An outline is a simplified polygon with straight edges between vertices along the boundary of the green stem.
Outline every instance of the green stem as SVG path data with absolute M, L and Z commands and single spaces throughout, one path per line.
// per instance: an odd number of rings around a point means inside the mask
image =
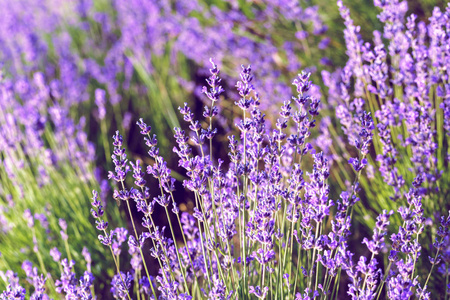
M 73 260 L 72 259 L 72 257 L 70 251 L 69 245 L 67 239 L 65 239 L 64 242 L 65 247 L 68 257 L 69 261 Z
M 445 278 L 446 276 L 445 291 L 445 296 L 444 300 L 447 300 L 449 288 L 448 289 L 449 279 L 449 265 L 447 261 L 446 266 L 446 270 L 445 268 L 446 274 Z
M 427 287 L 428 282 L 431 276 L 433 270 L 436 264 L 437 263 L 433 263 L 431 268 L 424 285 L 423 284 L 423 289 L 426 289 Z M 437 257 L 438 257 L 440 250 L 439 248 L 436 253 L 436 255 L 434 259 L 435 262 Z M 423 295 L 422 294 L 419 298 L 419 300 L 421 299 Z
M 390 261 L 388 266 L 385 272 L 385 277 L 384 275 L 381 283 L 379 287 L 377 293 L 376 291 L 377 296 L 376 300 L 378 300 L 381 294 L 383 287 L 383 286 L 386 281 L 387 277 L 389 273 L 390 268 L 392 264 L 392 262 Z
M 102 119 L 100 123 L 102 136 L 101 138 L 102 140 L 104 150 L 106 162 L 109 167 L 111 164 L 111 153 L 110 146 L 108 140 L 108 133 L 106 125 L 105 119 Z
M 124 280 L 120 271 L 120 268 L 118 262 L 114 253 L 111 245 L 109 245 L 110 250 L 117 270 L 117 272 L 121 280 L 124 287 L 126 287 L 125 281 Z M 129 300 L 132 300 L 129 294 L 128 289 L 126 292 Z M 103 230 L 103 231 L 106 237 L 108 234 L 107 235 L 106 230 Z
M 167 206 L 165 206 L 166 215 L 167 217 L 170 229 L 174 243 L 174 247 L 176 251 L 178 262 L 180 266 L 180 270 L 181 270 L 183 276 L 185 288 L 186 288 L 186 293 L 188 293 L 189 295 L 189 290 L 187 284 L 185 269 L 181 261 L 180 256 L 178 249 L 177 245 L 176 247 L 176 242 L 175 235 L 173 229 L 168 211 Z

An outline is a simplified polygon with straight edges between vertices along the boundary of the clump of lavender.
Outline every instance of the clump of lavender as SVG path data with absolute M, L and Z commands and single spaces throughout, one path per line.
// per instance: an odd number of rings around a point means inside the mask
M 429 238 L 422 233 L 430 234 L 426 219 L 434 215 L 437 219 L 448 211 L 449 207 L 445 196 L 450 185 L 448 164 L 449 158 L 447 115 L 449 55 L 447 47 L 450 40 L 450 5 L 443 11 L 436 6 L 427 22 L 418 20 L 416 14 L 406 15 L 408 8 L 406 1 L 388 1 L 374 1 L 375 6 L 381 9 L 378 18 L 384 25 L 383 32 L 374 31 L 372 42 L 363 41 L 359 33 L 360 28 L 351 19 L 349 10 L 338 0 L 338 6 L 346 26 L 344 33 L 349 58 L 344 68 L 334 74 L 323 73 L 329 92 L 329 104 L 336 108 L 336 115 L 340 122 L 341 128 L 351 145 L 359 148 L 364 137 L 359 130 L 365 126 L 361 119 L 368 111 L 373 115 L 373 145 L 368 148 L 364 159 L 349 158 L 356 171 L 363 163 L 374 170 L 367 169 L 368 179 L 362 177 L 360 181 L 365 193 L 365 207 L 356 206 L 358 218 L 366 224 L 379 226 L 370 217 L 370 208 L 383 215 L 385 209 L 397 211 L 399 215 L 393 216 L 393 222 L 399 232 L 391 235 L 390 250 L 387 245 L 383 251 L 390 251 L 389 260 L 386 264 L 381 287 L 375 292 L 370 290 L 371 295 L 380 295 L 384 287 L 389 299 L 409 298 L 415 294 L 418 298 L 429 298 L 433 289 L 426 284 L 436 284 L 436 280 L 430 281 L 431 271 L 428 276 L 422 270 L 433 267 L 440 261 L 433 258 L 441 244 L 429 246 Z M 346 154 L 342 141 L 335 137 L 329 137 L 328 150 L 335 145 Z M 355 277 L 353 281 L 353 295 L 367 295 Z M 370 241 L 364 240 L 370 251 L 373 245 Z M 348 171 L 337 161 L 341 166 L 341 174 Z M 334 160 L 332 152 L 328 151 L 329 157 Z M 449 279 L 444 271 L 444 281 Z M 351 278 L 358 273 L 348 273 Z
M 49 254 L 58 266 L 59 271 L 59 275 L 55 272 L 50 272 L 48 268 L 51 264 L 44 263 L 43 256 L 45 258 L 47 249 L 39 245 L 36 236 L 37 228 L 35 221 L 40 221 L 42 226 L 44 226 L 43 219 L 40 215 L 35 216 L 31 215 L 30 210 L 26 210 L 24 214 L 28 227 L 32 232 L 33 238 L 33 251 L 38 261 L 38 266 L 36 266 L 29 260 L 23 261 L 21 268 L 24 275 L 22 283 L 17 273 L 10 270 L 5 272 L 1 271 L 0 276 L 6 285 L 6 289 L 0 294 L 0 299 L 4 300 L 17 299 L 26 299 L 27 289 L 30 295 L 27 299 L 50 299 L 50 297 L 64 299 L 81 299 L 88 300 L 96 298 L 93 283 L 94 277 L 91 270 L 91 257 L 87 247 L 83 249 L 82 254 L 86 263 L 86 267 L 84 273 L 78 278 L 74 269 L 75 261 L 70 259 L 71 253 L 68 243 L 66 241 L 70 238 L 67 234 L 67 225 L 64 219 L 59 219 L 59 223 L 61 227 L 61 239 L 65 241 L 66 253 L 70 258 L 61 258 L 64 256 L 57 247 L 51 248 Z M 9 256 L 1 259 L 11 259 Z M 46 232 L 51 235 L 51 230 Z M 30 255 L 29 259 L 34 259 Z
M 330 104 L 337 105 L 336 114 L 351 145 L 356 145 L 359 124 L 358 120 L 363 110 L 368 110 L 375 116 L 374 147 L 376 155 L 367 157 L 373 166 L 378 165 L 379 175 L 391 188 L 391 199 L 398 200 L 407 189 L 407 183 L 412 181 L 415 175 L 424 173 L 425 181 L 422 192 L 437 199 L 441 205 L 444 198 L 438 196 L 440 192 L 439 181 L 446 186 L 447 182 L 442 176 L 447 171 L 448 149 L 445 140 L 449 133 L 444 121 L 447 111 L 448 54 L 445 49 L 449 38 L 448 30 L 450 19 L 448 8 L 443 12 L 436 6 L 428 24 L 418 21 L 414 14 L 406 17 L 407 5 L 404 1 L 374 2 L 381 10 L 379 18 L 384 24 L 384 33 L 375 31 L 373 43 L 362 41 L 359 32 L 359 27 L 353 24 L 349 10 L 340 2 L 337 2 L 346 25 L 345 35 L 349 60 L 339 75 L 331 77 L 325 73 L 330 95 Z
M 115 298 L 210 299 L 284 299 L 339 298 L 340 275 L 349 277 L 348 295 L 354 298 L 376 299 L 386 290 L 389 298 L 396 299 L 397 284 L 402 284 L 406 290 L 399 295 L 429 295 L 428 279 L 421 281 L 415 265 L 421 258 L 418 238 L 424 231 L 424 214 L 420 192 L 425 176 L 418 176 L 406 196 L 408 205 L 397 210 L 406 221 L 388 241 L 386 237 L 393 212 L 385 210 L 378 216 L 372 239 L 363 239 L 372 257 L 360 256 L 356 264 L 349 242 L 354 207 L 359 205 L 359 197 L 361 176 L 368 163 L 375 127 L 371 114 L 359 110 L 354 144 L 357 155 L 351 157 L 348 163 L 354 170 L 353 182 L 341 194 L 339 199 L 331 199 L 329 160 L 324 153 L 316 151 L 308 140 L 315 125 L 321 101 L 310 94 L 311 83 L 309 73 L 301 73 L 293 82 L 298 94 L 282 104 L 275 126 L 271 125 L 259 107 L 261 99 L 254 86 L 251 66 L 243 67 L 236 85 L 240 99 L 235 103 L 242 113 L 236 124 L 238 136 L 230 135 L 228 158 L 215 157 L 214 144 L 215 128 L 218 102 L 223 101 L 219 67 L 212 61 L 212 68 L 203 91 L 210 104 L 205 106 L 203 113 L 206 122 L 198 119 L 187 104 L 179 109 L 190 131 L 174 128 L 176 144 L 173 150 L 179 157 L 179 166 L 185 170 L 184 188 L 190 192 L 195 205 L 192 211 L 180 211 L 174 195 L 175 181 L 158 149 L 156 136 L 151 134 L 151 128 L 141 119 L 137 122 L 153 163 L 143 168 L 140 161 L 129 161 L 119 132 L 114 135 L 112 160 L 116 168 L 108 176 L 118 184 L 113 197 L 125 206 L 131 220 L 132 232 L 127 236 L 132 269 L 125 270 L 117 263 L 122 253 L 114 249 L 114 237 L 124 241 L 115 228 L 108 233 L 100 202 L 95 190 L 92 215 L 97 219 L 97 227 L 102 233 L 98 239 L 109 248 L 116 262 L 117 272 L 112 283 Z M 448 223 L 443 222 L 432 263 L 438 263 L 440 252 L 448 238 Z M 165 212 L 170 230 L 157 226 L 154 219 L 155 206 L 160 206 Z M 160 267 L 155 277 L 149 275 L 145 253 L 150 253 Z M 157 183 L 151 190 L 145 177 L 144 169 Z M 133 217 L 131 205 L 135 206 L 142 217 L 140 224 Z M 128 187 L 126 179 L 128 172 L 133 174 L 135 187 Z M 391 263 L 385 269 L 381 255 L 389 256 Z M 175 230 L 181 230 L 181 238 L 177 240 Z M 312 162 L 312 169 L 307 169 L 307 161 Z
M 60 291 L 62 295 L 73 293 L 93 295 L 92 276 L 101 276 L 111 268 L 109 262 L 102 263 L 103 267 L 87 268 L 90 275 L 84 274 L 83 291 L 74 291 L 80 288 L 79 278 L 84 273 L 81 254 L 84 245 L 88 245 L 94 261 L 99 259 L 101 246 L 96 243 L 97 235 L 89 220 L 84 217 L 89 211 L 90 188 L 97 185 L 94 173 L 94 146 L 87 138 L 84 117 L 76 122 L 70 117 L 69 110 L 58 101 L 52 83 L 48 82 L 42 73 L 36 71 L 32 77 L 11 77 L 0 74 L 0 235 L 1 271 L 14 270 L 22 280 L 18 285 L 11 284 L 8 280 L 0 281 L 1 288 L 6 288 L 11 285 L 10 291 L 16 290 L 20 294 L 20 285 L 28 290 L 27 297 L 36 289 L 35 299 L 41 299 L 41 294 L 54 298 L 59 297 L 55 287 L 55 280 L 61 276 L 64 269 L 60 261 L 67 257 L 67 265 L 77 262 L 69 272 L 76 274 L 69 287 L 63 287 Z M 25 271 L 20 271 L 25 260 L 37 267 L 37 272 L 25 277 Z M 117 215 L 110 218 L 120 222 Z
M 55 220 L 61 217 L 68 219 L 69 229 L 77 233 L 71 240 L 65 239 L 67 232 L 62 231 L 64 246 L 74 244 L 68 254 L 92 240 L 95 232 L 85 218 L 89 187 L 95 185 L 93 167 L 94 158 L 98 161 L 93 144 L 88 141 L 87 124 L 91 129 L 98 120 L 108 164 L 112 162 L 109 158 L 109 146 L 106 140 L 108 129 L 106 125 L 114 119 L 126 130 L 128 126 L 121 119 L 121 109 L 128 106 L 127 99 L 162 99 L 165 89 L 163 82 L 177 82 L 179 88 L 183 80 L 161 70 L 167 70 L 166 65 L 170 59 L 178 61 L 176 73 L 190 72 L 186 58 L 194 59 L 201 64 L 218 48 L 232 49 L 223 55 L 224 60 L 232 61 L 230 53 L 263 62 L 267 65 L 264 86 L 267 97 L 273 97 L 268 92 L 275 83 L 279 92 L 286 94 L 287 89 L 273 66 L 286 63 L 275 54 L 279 53 L 291 54 L 307 47 L 309 42 L 321 39 L 326 30 L 315 7 L 302 8 L 300 4 L 268 3 L 261 9 L 255 10 L 259 23 L 271 24 L 272 31 L 279 27 L 298 26 L 302 43 L 295 43 L 298 37 L 292 32 L 286 31 L 291 42 L 274 46 L 264 41 L 270 36 L 257 40 L 245 35 L 251 19 L 235 5 L 226 12 L 201 2 L 190 5 L 178 0 L 172 7 L 155 1 L 142 6 L 142 1 L 114 2 L 108 3 L 99 11 L 92 1 L 84 1 L 54 5 L 53 1 L 20 0 L 4 4 L 0 15 L 3 21 L 0 25 L 0 64 L 8 79 L 0 82 L 0 179 L 2 204 L 0 208 L 0 219 L 2 238 L 1 250 L 5 253 L 5 263 L 0 261 L 3 270 L 7 265 L 18 267 L 25 257 L 34 253 L 27 243 L 31 238 L 31 233 L 21 227 L 23 211 L 28 208 L 34 214 L 46 215 L 50 221 L 44 232 L 57 232 L 61 230 Z M 95 111 L 74 109 L 82 102 L 85 106 L 91 96 Z M 47 252 L 42 258 L 49 272 L 55 269 Z M 212 38 L 217 31 L 228 36 L 224 39 Z M 37 232 L 36 241 L 46 240 L 45 234 Z M 158 22 L 146 22 L 148 15 L 155 16 Z M 169 115 L 171 124 L 179 123 L 170 113 L 159 115 Z M 21 243 L 16 242 L 15 235 L 22 233 Z M 13 242 L 18 246 L 13 252 L 8 246 Z M 178 98 L 186 99 L 186 93 L 180 92 Z M 321 46 L 326 47 L 328 42 L 325 37 Z M 208 26 L 202 21 L 207 19 L 211 21 Z M 300 59 L 290 71 L 298 67 Z M 89 131 L 89 140 L 95 139 Z M 61 207 L 61 213 L 52 214 Z M 284 18 L 272 18 L 273 14 Z M 162 109 L 172 107 L 163 104 Z M 142 256 L 137 250 L 135 256 Z M 98 118 L 85 118 L 91 115 Z M 227 17 L 234 13 L 234 18 Z

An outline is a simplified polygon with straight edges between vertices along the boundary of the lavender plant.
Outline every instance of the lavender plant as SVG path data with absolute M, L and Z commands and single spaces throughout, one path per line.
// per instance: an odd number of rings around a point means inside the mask
M 12 284 L 12 288 L 16 288 L 16 283 L 10 281 L 7 270 L 18 271 L 24 262 L 30 266 L 17 274 L 22 278 L 27 277 L 36 288 L 42 289 L 49 284 L 54 288 L 55 283 L 51 276 L 55 276 L 61 270 L 60 259 L 55 259 L 50 248 L 57 247 L 63 250 L 63 257 L 68 258 L 67 265 L 71 264 L 72 259 L 83 261 L 83 246 L 88 244 L 95 260 L 100 258 L 99 247 L 94 243 L 97 237 L 90 223 L 84 216 L 89 213 L 90 187 L 98 185 L 94 173 L 94 147 L 88 140 L 83 125 L 84 119 L 78 125 L 68 116 L 68 111 L 56 103 L 49 105 L 51 97 L 56 97 L 56 92 L 45 81 L 42 74 L 36 73 L 33 79 L 15 79 L 0 77 L 0 211 L 0 269 L 3 281 L 0 281 L 2 287 Z M 99 277 L 108 270 L 107 266 L 98 265 L 88 272 Z M 102 194 L 108 193 L 108 186 L 106 180 L 102 185 Z M 31 265 L 39 265 L 39 271 L 35 271 Z M 110 217 L 120 223 L 118 216 L 114 215 Z
M 330 198 L 328 158 L 322 152 L 318 152 L 308 141 L 319 113 L 320 101 L 310 95 L 311 82 L 309 73 L 301 73 L 293 82 L 298 94 L 281 106 L 278 119 L 273 128 L 259 108 L 261 100 L 252 83 L 253 79 L 250 66 L 243 68 L 236 86 L 241 99 L 234 104 L 242 110 L 242 118 L 235 124 L 240 136 L 230 135 L 228 159 L 217 158 L 214 146 L 216 108 L 224 91 L 217 65 L 211 61 L 210 76 L 203 91 L 210 104 L 203 109 L 203 121 L 197 119 L 187 104 L 179 109 L 190 131 L 175 128 L 176 145 L 173 150 L 179 156 L 179 165 L 185 169 L 187 178 L 183 182 L 184 188 L 191 192 L 195 205 L 191 212 L 180 210 L 174 196 L 175 181 L 158 149 L 156 136 L 151 134 L 151 128 L 141 119 L 137 122 L 154 163 L 142 169 L 140 161 L 133 162 L 128 160 L 121 135 L 117 131 L 114 137 L 112 158 L 115 168 L 108 177 L 118 183 L 113 197 L 124 204 L 131 220 L 132 229 L 128 237 L 128 242 L 132 268 L 125 273 L 119 263 L 120 253 L 115 253 L 113 248 L 116 229 L 108 230 L 109 225 L 104 219 L 98 195 L 94 190 L 92 215 L 96 218 L 100 242 L 109 247 L 117 268 L 112 290 L 116 298 L 123 299 L 141 298 L 184 299 L 285 299 L 340 298 L 339 287 L 353 299 L 375 299 L 385 294 L 387 299 L 404 299 L 414 295 L 419 299 L 430 299 L 429 278 L 441 276 L 433 272 L 435 264 L 440 264 L 440 253 L 447 247 L 450 221 L 447 217 L 442 217 L 429 269 L 415 267 L 421 259 L 419 237 L 425 232 L 423 202 L 420 192 L 425 176 L 417 176 L 407 194 L 408 206 L 399 207 L 398 211 L 405 223 L 391 231 L 390 242 L 385 239 L 389 232 L 390 218 L 395 212 L 384 210 L 379 215 L 371 238 L 364 238 L 370 258 L 350 247 L 351 224 L 354 207 L 358 206 L 362 171 L 366 168 L 375 126 L 370 113 L 362 112 L 357 122 L 359 130 L 355 144 L 357 155 L 349 159 L 349 165 L 354 169 L 353 182 L 336 200 Z M 162 206 L 167 217 L 169 230 L 156 224 L 154 219 L 155 206 Z M 159 267 L 158 275 L 150 276 L 144 253 L 149 252 Z M 157 181 L 156 191 L 150 189 L 144 177 L 144 169 Z M 141 224 L 134 220 L 131 208 L 132 202 L 141 214 Z M 127 174 L 133 172 L 134 188 L 126 185 Z M 308 173 L 305 168 L 309 159 L 312 163 L 312 169 Z M 175 237 L 176 226 L 181 230 L 181 239 Z M 384 257 L 389 263 L 385 266 L 379 258 Z M 342 280 L 341 276 L 349 280 L 348 288 Z
M 421 173 L 426 176 L 426 189 L 425 193 L 437 197 L 439 205 L 444 205 L 444 198 L 439 195 L 439 180 L 445 187 L 447 183 L 447 176 L 442 176 L 447 172 L 448 148 L 445 138 L 447 131 L 444 121 L 446 112 L 446 85 L 448 75 L 446 71 L 446 43 L 449 18 L 448 9 L 444 12 L 436 7 L 428 25 L 424 22 L 417 23 L 417 16 L 411 15 L 405 19 L 407 7 L 406 2 L 391 1 L 384 3 L 375 2 L 382 10 L 378 18 L 385 23 L 384 34 L 374 31 L 374 44 L 363 42 L 358 34 L 359 29 L 350 18 L 349 11 L 341 2 L 338 3 L 347 26 L 345 33 L 349 58 L 346 67 L 338 74 L 331 75 L 324 72 L 329 89 L 329 103 L 336 107 L 336 114 L 351 145 L 355 144 L 355 137 L 358 133 L 354 117 L 360 115 L 365 108 L 375 115 L 376 125 L 374 147 L 375 155 L 371 160 L 374 166 L 378 165 L 379 173 L 385 182 L 392 188 L 382 195 L 387 199 L 386 195 L 394 200 L 398 199 L 402 193 L 407 191 L 408 182 Z M 384 200 L 381 205 L 388 205 Z
M 366 161 L 368 166 L 367 177 L 360 180 L 364 193 L 364 206 L 356 206 L 356 218 L 369 227 L 377 225 L 375 219 L 384 209 L 398 211 L 399 215 L 394 215 L 393 223 L 399 227 L 399 232 L 391 237 L 393 252 L 390 257 L 390 262 L 385 261 L 386 269 L 392 271 L 391 266 L 395 266 L 395 271 L 385 273 L 383 280 L 398 278 L 387 287 L 389 298 L 413 296 L 413 287 L 422 290 L 417 279 L 424 279 L 423 274 L 415 277 L 416 271 L 434 267 L 436 251 L 442 251 L 440 242 L 433 243 L 437 232 L 431 228 L 431 235 L 424 235 L 433 221 L 445 216 L 449 206 L 446 200 L 448 193 L 448 132 L 445 119 L 447 114 L 446 100 L 448 93 L 448 72 L 449 6 L 443 11 L 436 6 L 428 22 L 418 21 L 418 17 L 413 14 L 406 16 L 408 7 L 405 1 L 374 1 L 375 6 L 381 9 L 378 17 L 384 26 L 383 32 L 374 31 L 372 43 L 363 41 L 359 33 L 360 28 L 354 24 L 349 10 L 338 0 L 339 9 L 346 25 L 345 36 L 349 58 L 345 67 L 334 74 L 322 73 L 329 90 L 328 102 L 336 114 L 349 145 L 358 146 L 360 125 L 357 118 L 369 110 L 374 116 L 374 142 Z M 346 141 L 329 134 L 329 140 L 322 145 L 329 158 L 341 165 L 339 174 L 347 174 L 347 170 L 340 160 L 338 153 L 351 160 L 345 147 Z M 441 283 L 445 283 L 448 279 L 444 270 Z M 330 122 L 328 128 L 334 131 L 335 123 Z M 397 296 L 393 290 L 403 286 Z M 431 257 L 420 261 L 420 256 Z M 426 292 L 417 298 L 426 297 Z M 435 280 L 436 288 L 441 284 Z
M 98 1 L 64 2 L 58 1 L 2 1 L 0 32 L 0 63 L 8 77 L 13 78 L 5 84 L 6 102 L 2 109 L 5 149 L 2 153 L 2 221 L 5 233 L 0 250 L 4 255 L 2 270 L 15 269 L 30 255 L 34 264 L 37 258 L 29 243 L 33 235 L 27 230 L 22 215 L 27 208 L 47 225 L 36 230 L 36 243 L 43 244 L 49 234 L 53 246 L 64 247 L 70 243 L 75 250 L 66 250 L 75 256 L 81 251 L 83 232 L 90 239 L 94 236 L 86 227 L 85 213 L 86 185 L 94 186 L 93 173 L 94 147 L 86 141 L 99 138 L 97 150 L 102 147 L 109 152 L 106 140 L 109 122 L 117 122 L 123 131 L 128 128 L 126 120 L 130 120 L 132 113 L 123 111 L 135 105 L 130 99 L 141 99 L 143 95 L 149 96 L 152 117 L 159 120 L 155 124 L 164 124 L 164 116 L 168 116 L 167 123 L 177 126 L 178 122 L 170 110 L 171 105 L 163 105 L 154 101 L 164 96 L 181 99 L 187 98 L 179 85 L 183 85 L 188 89 L 193 84 L 166 72 L 169 59 L 177 61 L 180 68 L 171 71 L 188 78 L 187 67 L 193 47 L 180 47 L 186 41 L 205 44 L 205 50 L 197 61 L 202 61 L 217 49 L 216 40 L 204 38 L 219 30 L 228 35 L 228 44 L 222 43 L 218 47 L 240 49 L 242 58 L 251 54 L 257 49 L 258 61 L 269 49 L 274 56 L 266 66 L 276 65 L 275 53 L 281 42 L 266 43 L 261 31 L 248 36 L 247 27 L 253 27 L 247 13 L 242 13 L 239 6 L 217 8 L 199 2 L 194 10 L 181 0 L 173 8 L 167 3 L 150 3 L 144 7 L 140 1 L 108 4 Z M 289 19 L 301 17 L 302 23 L 295 26 L 314 27 L 314 35 L 321 36 L 325 30 L 315 8 L 304 9 L 298 5 L 292 5 Z M 56 219 L 63 217 L 69 221 L 69 233 L 74 230 L 76 237 L 70 241 L 53 239 L 59 229 Z M 39 271 L 48 277 L 58 265 L 52 264 L 48 249 L 39 247 L 43 262 Z M 288 9 L 282 4 L 269 3 L 263 7 L 275 14 Z M 251 9 L 258 14 L 259 23 L 270 23 L 258 5 Z M 159 23 L 133 22 L 145 20 L 148 14 L 159 15 Z M 103 267 L 99 264 L 93 273 L 99 275 Z M 290 54 L 297 45 L 285 45 Z M 303 42 L 310 40 L 305 27 Z M 177 44 L 164 50 L 161 44 Z M 281 26 L 289 25 L 289 21 L 283 18 Z M 146 35 L 148 27 L 156 35 Z M 226 18 L 230 14 L 236 14 L 236 19 Z M 66 209 L 76 212 L 68 217 Z M 140 36 L 139 43 L 130 38 Z M 142 16 L 133 15 L 138 11 L 143 11 Z M 209 25 L 208 20 L 221 19 Z M 9 246 L 15 244 L 21 253 Z M 279 74 L 273 73 L 273 77 L 276 81 Z M 98 123 L 100 130 L 92 130 Z M 199 23 L 194 27 L 183 25 Z M 295 39 L 294 35 L 289 33 L 289 39 Z M 102 158 L 97 155 L 96 160 L 101 162 Z M 167 108 L 166 114 L 158 113 Z M 143 36 L 135 33 L 143 31 Z M 72 228 L 72 222 L 78 225 Z
M 262 62 L 266 53 L 273 53 L 267 61 L 266 91 L 276 82 L 280 90 L 287 90 L 278 73 L 269 73 L 277 65 L 286 64 L 284 52 L 291 53 L 303 47 L 291 42 L 285 45 L 278 40 L 269 40 L 270 35 L 259 29 L 260 23 L 283 29 L 283 37 L 292 41 L 297 40 L 293 32 L 286 30 L 294 19 L 297 27 L 302 27 L 302 44 L 320 42 L 326 29 L 315 9 L 293 3 L 289 7 L 281 3 L 266 3 L 247 8 L 252 12 L 243 12 L 239 5 L 225 6 L 219 4 L 213 5 L 202 2 L 192 4 L 179 1 L 173 6 L 166 2 L 145 2 L 139 1 L 119 2 L 85 1 L 76 2 L 47 0 L 43 1 L 1 1 L 0 48 L 0 65 L 11 82 L 7 82 L 8 104 L 1 111 L 6 115 L 4 124 L 6 145 L 16 142 L 20 145 L 2 153 L 5 162 L 3 171 L 10 172 L 2 177 L 5 229 L 8 233 L 2 239 L 3 250 L 8 261 L 2 269 L 16 269 L 31 251 L 27 244 L 31 236 L 23 236 L 19 244 L 28 249 L 19 255 L 9 247 L 18 232 L 28 232 L 15 227 L 27 207 L 34 213 L 46 214 L 53 232 L 59 232 L 56 220 L 50 215 L 67 201 L 67 208 L 77 212 L 69 217 L 63 212 L 57 215 L 77 224 L 87 225 L 83 211 L 87 185 L 93 186 L 93 159 L 103 165 L 103 157 L 94 153 L 94 148 L 87 140 L 96 142 L 96 149 L 105 149 L 105 162 L 110 164 L 107 123 L 118 124 L 122 132 L 128 132 L 131 117 L 137 111 L 147 117 L 152 116 L 160 144 L 167 145 L 161 124 L 179 125 L 171 106 L 159 99 L 185 99 L 194 94 L 189 79 L 203 61 L 219 48 L 230 49 L 236 56 L 239 49 L 241 59 L 253 55 Z M 92 239 L 92 231 L 76 229 L 77 238 L 71 241 L 79 253 L 83 244 L 81 232 L 90 232 Z M 223 41 L 213 38 L 213 34 L 219 31 L 228 36 Z M 263 12 L 271 10 L 270 17 L 289 11 L 285 18 L 271 18 Z M 38 141 L 27 141 L 23 133 L 29 131 L 33 138 L 37 134 Z M 229 53 L 223 53 L 223 61 L 233 62 Z M 45 266 L 50 260 L 47 249 L 43 258 Z M 40 243 L 47 234 L 43 232 L 36 237 Z M 151 14 L 158 23 L 146 22 Z M 147 97 L 149 105 L 143 106 L 140 101 Z M 15 148 L 28 148 L 23 155 Z M 9 209 L 9 203 L 16 203 L 16 210 Z M 18 164 L 17 168 L 10 168 L 11 161 Z M 255 13 L 259 23 L 251 21 Z M 136 145 L 132 150 L 133 154 L 140 150 Z M 71 164 L 76 165 L 76 170 L 69 169 Z M 28 152 L 36 153 L 31 160 Z M 37 86 L 31 87 L 33 77 Z M 21 180 L 9 179 L 17 177 L 19 172 Z M 323 47 L 327 46 L 327 39 L 323 40 Z M 202 49 L 194 46 L 204 44 Z M 97 271 L 103 270 L 99 264 Z M 23 187 L 29 187 L 24 193 Z

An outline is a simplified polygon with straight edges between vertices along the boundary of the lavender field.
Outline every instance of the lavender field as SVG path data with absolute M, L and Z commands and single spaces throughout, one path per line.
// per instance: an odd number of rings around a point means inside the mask
M 295 300 L 356 299 L 450 299 L 450 4 L 443 0 L 154 0 L 0 0 L 0 300 L 99 299 L 155 300 L 224 299 L 290 299 Z

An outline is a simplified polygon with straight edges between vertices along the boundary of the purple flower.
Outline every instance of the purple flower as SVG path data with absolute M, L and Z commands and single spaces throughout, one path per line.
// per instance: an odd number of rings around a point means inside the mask
M 27 223 L 28 227 L 30 227 L 30 228 L 34 226 L 34 219 L 29 209 L 27 209 L 25 210 L 23 215 Z
M 217 66 L 211 58 L 210 61 L 212 65 L 212 69 L 210 69 L 211 76 L 206 80 L 210 87 L 209 91 L 206 87 L 203 87 L 202 92 L 212 101 L 212 105 L 219 100 L 219 98 L 220 94 L 224 92 L 223 88 L 220 84 L 221 80 L 219 76 L 220 71 L 219 70 Z M 208 118 L 209 117 L 215 116 L 213 115 L 213 111 L 210 112 L 212 113 L 208 114 Z
M 91 268 L 92 260 L 89 250 L 85 247 L 83 247 L 82 252 L 83 257 L 86 262 L 87 271 L 90 272 L 91 272 Z
M 3 300 L 12 300 L 10 299 L 19 300 L 25 300 L 26 291 L 25 288 L 24 288 L 19 285 L 14 286 L 8 285 L 6 290 L 1 293 L 0 295 L 0 299 Z
M 95 92 L 95 102 L 98 107 L 98 117 L 101 121 L 102 120 L 104 119 L 106 115 L 106 111 L 105 107 L 106 101 L 105 99 L 106 93 L 104 90 L 100 89 L 96 89 Z
M 119 256 L 121 252 L 121 247 L 123 243 L 127 240 L 128 230 L 127 230 L 124 228 L 119 227 L 115 229 L 113 233 L 111 233 L 112 243 L 112 247 L 114 254 L 114 255 Z M 115 238 L 112 237 L 115 236 Z
M 113 153 L 111 157 L 113 162 L 115 166 L 115 172 L 109 171 L 108 178 L 113 179 L 118 182 L 124 182 L 126 175 L 129 171 L 129 167 L 127 163 L 128 161 L 127 156 L 123 147 L 122 149 L 123 143 L 123 139 L 117 130 L 116 133 L 113 137 L 113 141 L 114 149 Z
M 392 210 L 388 212 L 385 209 L 377 218 L 376 227 L 374 230 L 373 238 L 371 242 L 366 238 L 363 239 L 363 243 L 365 243 L 369 249 L 374 255 L 379 254 L 380 250 L 382 250 L 385 245 L 384 241 L 384 237 L 386 234 L 387 228 L 389 224 L 389 217 L 394 213 Z
M 365 158 L 360 161 L 356 158 L 350 158 L 348 162 L 352 165 L 355 171 L 358 172 L 364 168 L 367 164 L 367 159 L 365 159 Z
M 50 250 L 50 254 L 55 262 L 59 262 L 61 258 L 61 254 L 57 248 L 55 247 Z
M 116 299 L 126 299 L 128 294 L 128 290 L 129 290 L 131 286 L 131 282 L 133 279 L 132 275 L 129 273 L 126 274 L 120 271 L 120 275 L 118 274 L 115 275 L 111 283 L 111 291 Z
M 265 286 L 262 290 L 260 286 L 255 286 L 257 287 L 251 286 L 249 286 L 249 292 L 250 294 L 254 294 L 257 298 L 261 299 L 265 299 L 266 296 L 268 291 L 269 291 L 269 287 Z
M 63 240 L 67 241 L 68 237 L 67 232 L 67 224 L 65 220 L 60 218 L 59 221 L 59 226 L 60 226 L 62 230 L 60 232 L 61 236 Z
M 151 130 L 151 126 L 148 126 L 144 123 L 142 118 L 140 118 L 138 122 L 137 123 L 137 124 L 140 128 L 141 129 L 140 133 L 143 135 L 149 135 L 149 134 Z

